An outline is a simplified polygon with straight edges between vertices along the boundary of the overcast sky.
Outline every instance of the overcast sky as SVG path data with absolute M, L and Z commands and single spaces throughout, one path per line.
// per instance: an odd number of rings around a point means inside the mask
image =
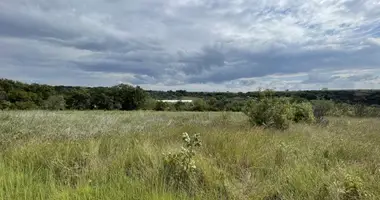
M 319 89 L 325 87 L 335 89 L 380 88 L 380 0 L 0 0 L 0 77 L 23 81 L 57 85 L 112 86 L 122 82 L 141 86 L 147 89 L 171 90 L 182 89 L 194 91 L 246 91 L 261 88 L 270 88 L 280 90 Z

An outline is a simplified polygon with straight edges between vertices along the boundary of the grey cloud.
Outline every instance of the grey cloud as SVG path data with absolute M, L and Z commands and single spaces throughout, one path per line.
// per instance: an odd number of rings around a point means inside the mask
M 208 71 L 210 68 L 205 64 L 199 64 L 196 66 L 207 66 L 203 70 L 198 68 L 197 71 L 204 71 L 203 74 L 195 76 L 190 76 L 189 81 L 192 82 L 215 82 L 219 83 L 230 80 L 242 78 L 259 77 L 274 74 L 288 74 L 302 72 L 309 72 L 315 69 L 332 69 L 336 70 L 341 69 L 351 69 L 367 67 L 368 68 L 378 68 L 380 65 L 380 61 L 378 58 L 380 55 L 380 47 L 372 45 L 373 46 L 360 50 L 353 51 L 335 50 L 325 50 L 303 51 L 294 53 L 292 48 L 287 48 L 284 50 L 279 50 L 273 49 L 267 52 L 253 53 L 248 50 L 245 51 L 241 49 L 232 49 L 228 51 L 222 57 L 225 61 L 233 63 L 234 62 L 241 61 L 231 65 L 227 64 L 219 65 L 219 68 L 212 71 Z M 207 63 L 212 57 L 207 59 L 204 63 Z M 203 55 L 207 58 L 207 53 Z M 199 59 L 198 63 L 203 63 Z
M 256 80 L 252 79 L 241 79 L 243 80 L 239 80 L 229 81 L 226 86 L 229 88 L 238 88 L 253 86 L 257 84 L 258 82 Z
M 308 74 L 308 78 L 304 81 L 301 83 L 308 84 L 318 84 L 333 83 L 333 82 L 342 84 L 342 85 L 350 83 L 357 82 L 370 81 L 379 79 L 379 76 L 377 75 L 366 73 L 362 74 L 350 75 L 349 76 L 345 75 L 341 75 L 337 74 L 338 75 L 333 75 L 330 73 L 325 73 L 327 72 L 322 73 L 316 72 L 312 72 Z
M 316 72 L 312 73 L 310 73 L 308 74 L 308 78 L 304 81 L 301 83 L 308 84 L 314 84 L 325 83 L 329 83 L 335 80 L 339 79 L 339 77 L 338 76 L 334 76 L 327 74 L 323 74 Z
M 100 73 L 106 76 L 112 74 L 133 74 L 127 80 L 140 84 L 160 84 L 173 85 L 199 83 L 230 83 L 243 86 L 250 86 L 258 83 L 245 78 L 260 77 L 275 74 L 286 74 L 324 70 L 375 68 L 380 67 L 380 47 L 366 42 L 369 37 L 378 37 L 380 32 L 379 5 L 371 5 L 371 1 L 295 1 L 285 0 L 280 3 L 271 1 L 256 1 L 244 0 L 240 1 L 220 0 L 181 1 L 169 0 L 80 0 L 36 0 L 32 1 L 12 0 L 2 0 L 0 4 L 0 43 L 6 50 L 0 50 L 0 60 L 3 66 L 11 66 L 18 69 L 33 68 L 41 70 L 45 68 L 71 71 L 70 75 L 80 72 L 83 76 Z M 330 82 L 338 78 L 329 78 L 311 75 L 305 83 Z M 351 76 L 346 81 L 368 80 L 372 77 Z M 41 75 L 41 79 L 47 79 Z
M 375 80 L 379 78 L 379 76 L 371 74 L 362 74 L 360 75 L 352 75 L 346 78 L 347 80 L 356 82 L 359 81 L 368 81 Z
M 56 27 L 49 26 L 45 21 L 42 21 L 31 16 L 20 14 L 18 17 L 16 12 L 10 16 L 8 13 L 12 11 L 7 11 L 2 7 L 0 14 L 0 35 L 4 36 L 8 36 L 26 38 L 36 38 L 51 37 L 63 39 L 73 38 L 74 34 Z
M 201 52 L 196 54 L 197 55 L 182 55 L 180 59 L 179 58 L 179 63 L 183 64 L 184 66 L 185 67 L 181 69 L 185 72 L 184 73 L 192 75 L 193 74 L 197 75 L 202 73 L 203 71 L 208 70 L 209 70 L 214 67 L 221 67 L 225 65 L 224 60 L 225 62 L 225 55 L 219 50 L 215 48 L 204 47 Z

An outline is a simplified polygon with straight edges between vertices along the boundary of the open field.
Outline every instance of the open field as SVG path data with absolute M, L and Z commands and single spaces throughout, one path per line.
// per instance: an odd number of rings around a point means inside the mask
M 380 199 L 380 119 L 331 118 L 329 127 L 295 124 L 288 131 L 266 130 L 250 127 L 244 115 L 239 113 L 132 112 L 74 111 L 53 112 L 41 111 L 5 111 L 0 113 L 0 199 L 131 199 L 264 199 L 273 200 L 286 199 L 290 200 L 325 199 Z M 191 190 L 177 189 L 168 185 L 162 172 L 164 153 L 179 151 L 182 144 L 182 132 L 199 133 L 203 144 L 196 152 L 195 163 L 200 172 L 197 183 L 192 183 Z

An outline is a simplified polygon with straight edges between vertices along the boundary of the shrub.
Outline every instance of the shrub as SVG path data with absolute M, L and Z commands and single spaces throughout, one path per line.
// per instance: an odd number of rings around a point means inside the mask
M 15 102 L 15 103 L 11 105 L 11 109 L 26 110 L 31 110 L 36 109 L 38 108 L 36 104 L 33 102 L 29 101 L 25 102 L 19 101 L 20 102 Z
M 44 103 L 44 105 L 45 109 L 54 110 L 64 110 L 66 106 L 66 104 L 65 100 L 63 96 L 59 95 L 60 96 L 50 96 Z
M 311 123 L 315 121 L 312 104 L 308 102 L 303 102 L 301 103 L 293 103 L 294 111 L 294 116 L 293 121 L 298 122 L 302 122 Z
M 329 100 L 314 100 L 312 101 L 311 101 L 313 106 L 314 112 L 315 117 L 319 118 L 320 117 L 325 116 L 332 113 L 335 107 L 335 105 L 333 101 Z
M 177 111 L 191 111 L 192 109 L 192 105 L 193 107 L 192 103 L 187 103 L 180 101 L 179 101 L 175 103 L 173 107 L 173 109 L 175 109 Z
M 156 106 L 156 100 L 152 98 L 149 97 L 144 103 L 144 105 L 142 105 L 142 109 L 145 110 L 154 110 Z
M 286 129 L 290 127 L 291 122 L 303 122 L 310 123 L 314 122 L 314 118 L 312 106 L 310 103 L 304 102 L 299 103 L 296 101 L 291 102 L 291 98 L 278 97 L 274 97 L 272 91 L 266 91 L 261 93 L 260 94 L 259 99 L 249 101 L 245 107 L 244 112 L 249 118 L 250 123 L 253 125 L 258 126 L 273 127 L 279 129 Z
M 290 103 L 283 98 L 279 99 L 280 98 L 274 98 L 269 92 L 265 92 L 259 99 L 249 101 L 245 107 L 244 112 L 249 118 L 250 123 L 255 126 L 275 127 L 278 128 L 285 129 L 289 126 L 292 116 Z
M 0 101 L 0 110 L 6 110 L 10 108 L 11 108 L 11 103 L 9 101 L 1 100 Z
M 362 117 L 366 115 L 367 111 L 366 107 L 364 107 L 366 106 L 362 104 L 358 104 L 354 106 L 354 115 L 357 117 Z
M 344 188 L 341 193 L 341 198 L 339 199 L 346 200 L 358 200 L 372 196 L 370 194 L 363 190 L 363 183 L 361 179 L 357 177 L 353 177 L 348 175 L 343 185 Z
M 194 159 L 195 153 L 195 148 L 199 147 L 201 146 L 200 135 L 195 133 L 191 138 L 187 133 L 183 133 L 182 138 L 184 144 L 182 147 L 180 152 L 176 153 L 169 153 L 164 156 L 164 177 L 167 184 L 173 186 L 177 189 L 188 189 L 191 185 L 192 181 L 195 178 L 198 171 L 197 170 Z
M 380 109 L 378 107 L 374 106 L 367 106 L 362 104 L 358 104 L 351 107 L 353 107 L 353 116 L 358 117 L 378 117 L 380 112 Z
M 192 110 L 195 111 L 206 111 L 208 108 L 208 106 L 206 102 L 202 99 L 196 99 L 195 101 L 194 99 Z
M 168 103 L 161 101 L 157 101 L 154 108 L 155 111 L 165 111 L 169 110 L 169 106 Z

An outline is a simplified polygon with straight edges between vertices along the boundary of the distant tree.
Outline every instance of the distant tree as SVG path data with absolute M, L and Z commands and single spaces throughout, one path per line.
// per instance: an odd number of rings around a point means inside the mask
M 33 100 L 33 96 L 36 94 L 28 92 L 21 89 L 16 89 L 14 90 L 13 90 L 8 93 L 8 97 L 9 101 L 14 103 L 15 102 L 28 102 Z
M 174 106 L 175 110 L 178 111 L 182 111 L 186 110 L 186 104 L 184 102 L 180 101 L 179 101 L 175 103 Z
M 38 107 L 34 102 L 28 101 L 20 101 L 16 102 L 11 105 L 11 109 L 22 110 L 31 110 L 38 109 Z
M 213 111 L 217 111 L 218 109 L 218 105 L 217 107 L 218 101 L 215 97 L 212 97 L 207 100 L 208 107 L 209 105 L 209 110 Z
M 143 110 L 154 110 L 156 105 L 156 100 L 150 97 L 146 97 L 148 98 L 146 99 L 144 105 L 142 107 Z
M 208 107 L 208 106 L 204 100 L 202 99 L 196 99 L 193 103 L 193 109 L 191 110 L 196 111 L 206 111 Z
M 91 100 L 91 104 L 93 109 L 108 110 L 110 110 L 115 109 L 114 102 L 112 97 L 112 93 L 108 92 L 108 89 L 106 88 L 94 88 L 94 89 L 90 91 Z
M 169 107 L 168 103 L 161 101 L 157 101 L 154 108 L 155 111 L 165 111 L 169 109 Z
M 67 107 L 70 109 L 84 110 L 92 108 L 91 107 L 91 97 L 87 90 L 80 88 L 82 89 L 78 89 L 71 91 L 66 99 Z
M 132 86 L 124 84 L 120 84 L 118 85 L 113 87 L 112 89 L 115 95 L 116 102 L 115 103 L 117 102 L 121 104 L 121 109 L 124 110 L 131 110 L 142 109 L 146 101 L 148 96 L 143 89 L 137 86 L 136 88 Z
M 2 101 L 8 100 L 8 97 L 6 92 L 0 88 L 0 101 L 1 101 L 4 100 Z
M 4 100 L 0 100 L 0 110 L 6 110 L 11 108 L 12 104 L 8 101 Z
M 56 96 L 51 96 L 46 100 L 44 102 L 44 108 L 50 110 L 64 110 L 66 106 L 66 103 L 64 97 L 61 95 L 54 95 Z

